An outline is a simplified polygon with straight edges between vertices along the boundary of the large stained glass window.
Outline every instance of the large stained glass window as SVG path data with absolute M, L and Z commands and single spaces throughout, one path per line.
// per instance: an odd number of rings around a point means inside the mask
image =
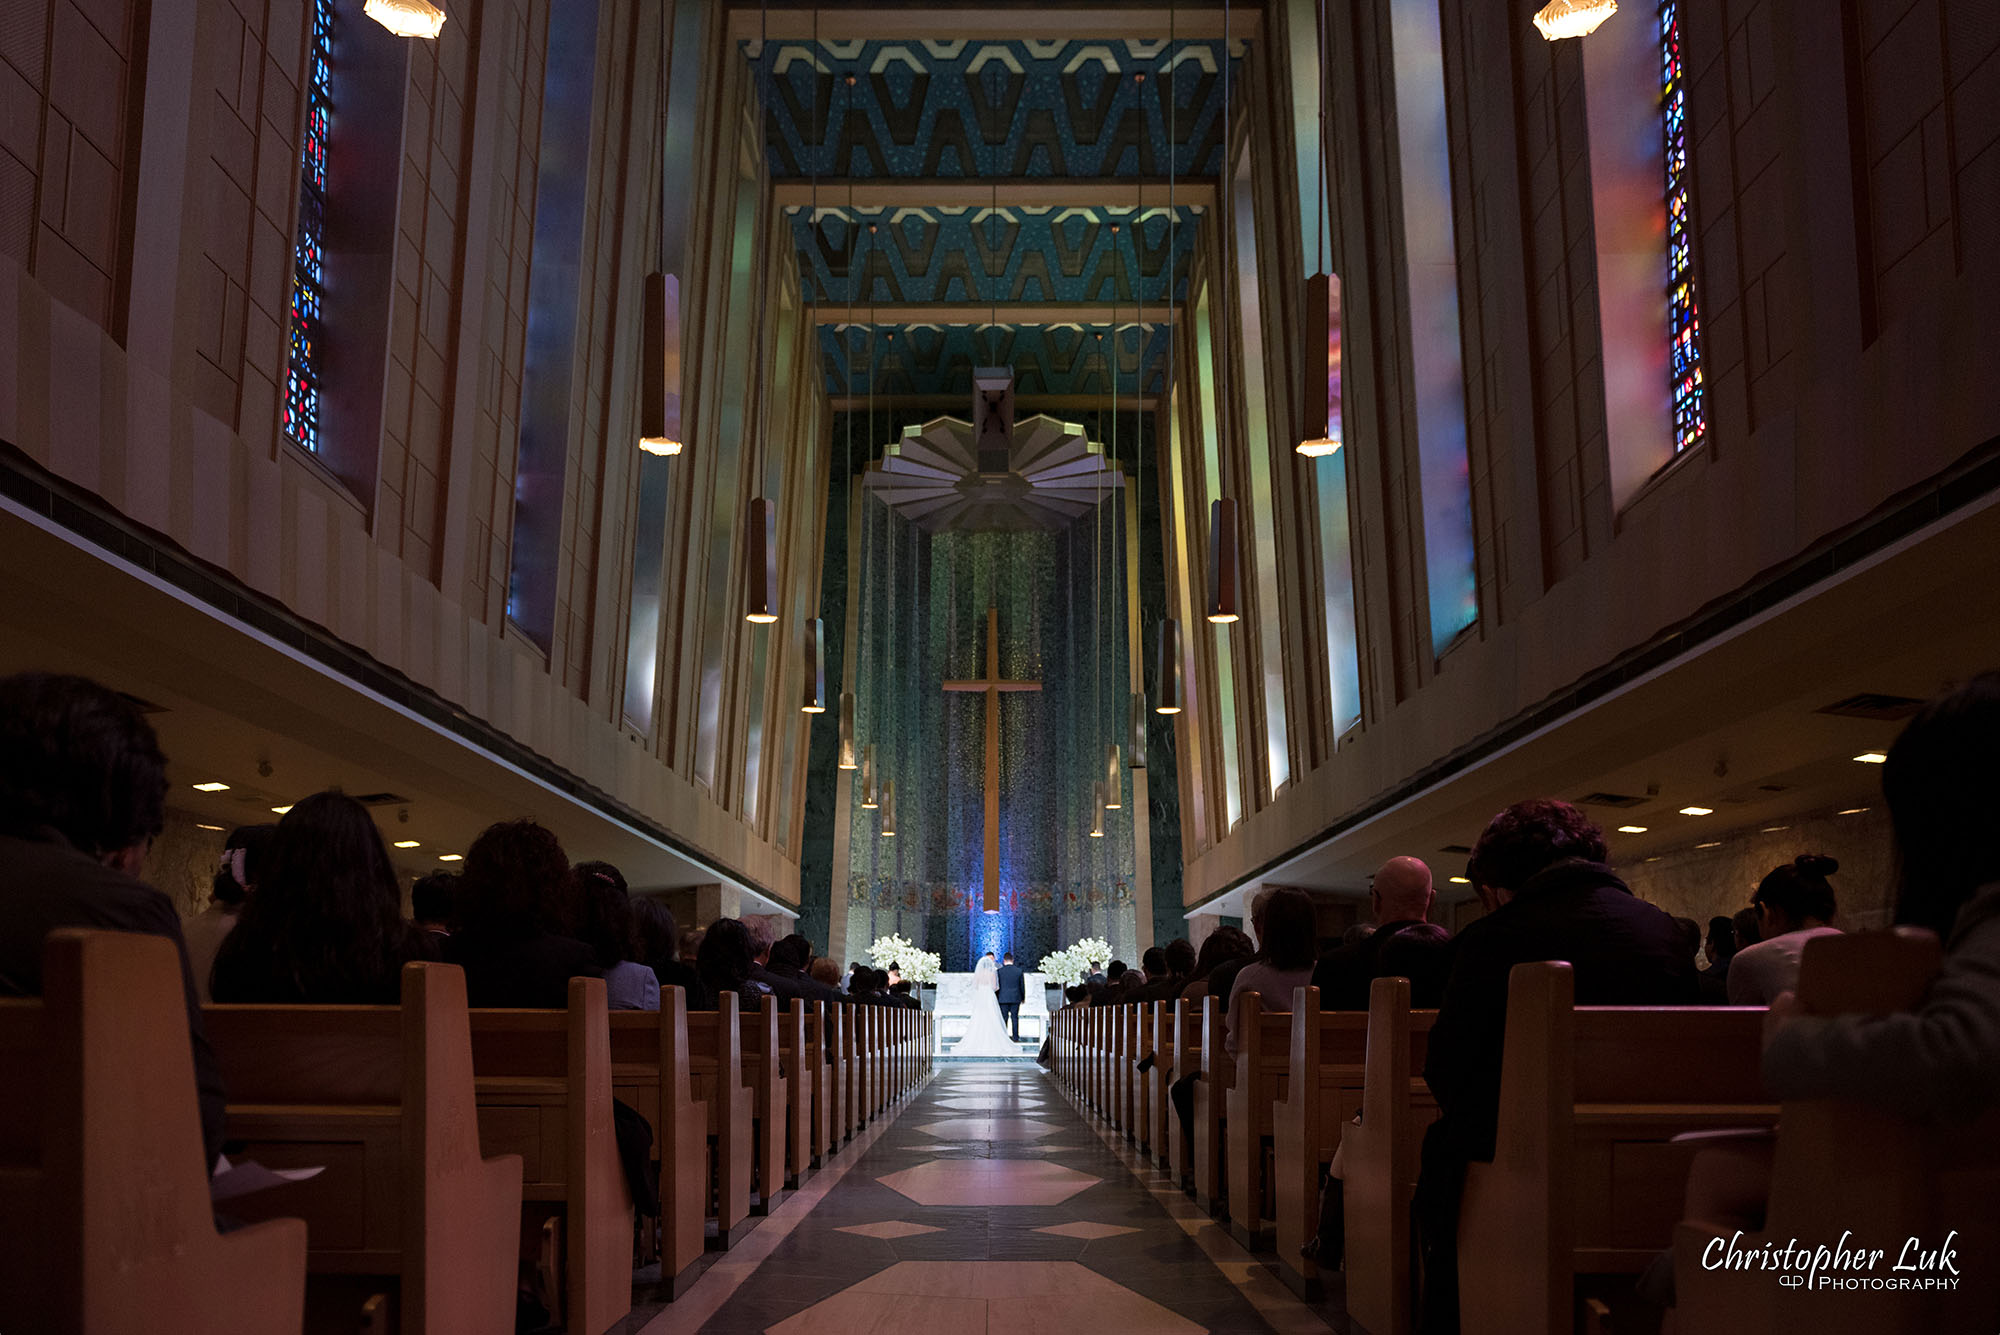
M 325 270 L 324 235 L 327 181 L 327 146 L 331 111 L 330 72 L 335 0 L 311 0 L 312 26 L 305 127 L 303 137 L 299 215 L 290 317 L 289 351 L 282 423 L 283 435 L 301 447 L 317 454 L 321 441 L 319 393 Z
M 1662 55 L 1661 75 L 1666 189 L 1669 336 L 1671 349 L 1674 445 L 1676 455 L 1700 444 L 1705 434 L 1704 390 L 1701 363 L 1701 335 L 1691 259 L 1690 175 L 1687 157 L 1686 83 L 1678 19 L 1679 0 L 1662 0 L 1659 12 Z

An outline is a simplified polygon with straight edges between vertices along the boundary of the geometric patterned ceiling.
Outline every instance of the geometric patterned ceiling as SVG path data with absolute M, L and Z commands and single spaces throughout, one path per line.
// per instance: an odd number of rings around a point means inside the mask
M 1212 186 L 1223 159 L 1223 39 L 885 40 L 850 35 L 841 40 L 786 37 L 741 42 L 764 107 L 768 171 L 799 200 L 799 187 L 813 181 L 815 205 L 788 208 L 806 301 L 819 309 L 828 391 L 840 395 L 866 394 L 870 376 L 877 394 L 970 395 L 972 369 L 996 356 L 1015 369 L 1017 395 L 1100 395 L 1113 388 L 1102 337 L 1114 318 L 1120 324 L 1117 391 L 1156 392 L 1164 385 L 1168 302 L 1183 299 L 1204 209 L 1184 199 L 1171 210 L 1156 203 L 1168 177 Z M 846 202 L 849 185 L 903 187 L 894 206 Z M 866 338 L 833 322 L 867 324 L 871 302 L 900 308 L 876 326 L 873 358 Z M 1048 204 L 1009 196 L 1061 183 L 1078 184 L 1070 202 Z M 1012 307 L 995 330 L 982 306 L 995 301 Z M 1237 87 L 1245 41 L 1229 39 Z M 925 199 L 929 184 L 955 187 L 956 198 Z M 967 185 L 989 185 L 990 199 L 967 203 Z

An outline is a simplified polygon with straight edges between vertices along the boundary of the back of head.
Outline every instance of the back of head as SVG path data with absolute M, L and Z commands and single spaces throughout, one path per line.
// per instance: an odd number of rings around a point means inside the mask
M 675 917 L 662 899 L 648 895 L 632 897 L 631 904 L 639 960 L 651 965 L 669 964 L 677 959 L 679 934 Z
M 1142 969 L 1147 978 L 1157 978 L 1165 976 L 1168 970 L 1166 952 L 1162 947 L 1148 947 L 1142 954 Z
M 226 906 L 240 906 L 261 877 L 267 852 L 276 831 L 275 824 L 239 826 L 227 835 L 223 854 L 211 884 L 212 898 Z
M 1735 952 L 1736 946 L 1736 937 L 1734 921 L 1731 917 L 1718 915 L 1709 920 L 1707 931 L 1707 942 L 1712 955 L 1718 959 L 1726 958 Z
M 1836 895 L 1827 877 L 1838 870 L 1839 863 L 1829 855 L 1806 853 L 1774 869 L 1763 878 L 1752 897 L 1752 906 L 1761 905 L 1775 918 L 1788 925 L 1782 930 L 1795 930 L 1815 922 L 1823 924 L 1831 921 L 1836 911 Z
M 0 679 L 0 832 L 26 836 L 48 827 L 90 857 L 101 857 L 143 845 L 158 835 L 164 825 L 165 759 L 152 728 L 134 703 L 87 678 L 43 673 L 24 673 Z
M 1388 860 L 1376 872 L 1371 885 L 1371 892 L 1379 922 L 1410 921 L 1427 921 L 1435 898 L 1434 877 L 1427 864 L 1414 856 L 1398 856 Z
M 411 890 L 412 916 L 417 923 L 447 925 L 454 921 L 455 907 L 459 878 L 457 874 L 448 872 L 433 872 L 417 879 Z
M 407 931 L 401 912 L 401 887 L 380 834 L 366 806 L 339 792 L 322 792 L 296 802 L 277 825 L 257 888 L 223 947 L 223 953 L 290 975 L 299 994 L 319 1001 L 351 1000 L 379 980 L 401 950 Z
M 1575 859 L 1602 863 L 1609 854 L 1602 830 L 1574 805 L 1556 799 L 1531 799 L 1510 806 L 1492 818 L 1474 846 L 1468 862 L 1468 877 L 1474 884 L 1514 894 L 1535 875 L 1559 863 Z
M 615 866 L 602 862 L 585 862 L 573 868 L 574 934 L 593 948 L 599 967 L 608 968 L 639 956 L 635 922 L 625 879 Z
M 1356 923 L 1345 928 L 1339 941 L 1342 946 L 1356 946 L 1370 938 L 1376 930 L 1376 924 Z
M 1247 957 L 1254 953 L 1254 948 L 1241 929 L 1225 925 L 1212 931 L 1201 945 L 1193 975 L 1195 979 L 1205 978 L 1218 967 L 1232 960 Z
M 1250 915 L 1251 933 L 1255 939 L 1253 950 L 1261 951 L 1261 946 L 1266 934 L 1266 914 L 1276 887 L 1266 887 L 1260 889 L 1250 900 Z
M 1113 959 L 1106 970 L 1106 982 L 1116 982 L 1126 973 L 1128 966 L 1121 960 Z
M 1684 949 L 1690 957 L 1698 956 L 1702 948 L 1703 936 L 1701 925 L 1692 918 L 1676 915 L 1672 919 L 1682 936 Z
M 1761 938 L 1757 912 L 1753 907 L 1737 911 L 1732 917 L 1736 946 L 1739 950 L 1758 943 Z
M 1168 943 L 1164 949 L 1169 972 L 1173 976 L 1185 978 L 1193 974 L 1197 963 L 1197 954 L 1192 944 L 1183 938 L 1176 938 Z
M 829 957 L 819 957 L 812 960 L 808 972 L 810 977 L 815 981 L 830 986 L 839 987 L 841 973 L 839 964 Z
M 753 938 L 750 928 L 738 918 L 722 918 L 708 925 L 697 955 L 697 969 L 704 984 L 713 992 L 735 991 L 748 979 L 754 962 Z
M 810 939 L 799 933 L 791 933 L 773 944 L 770 951 L 770 962 L 775 967 L 782 967 L 803 973 L 813 958 Z
M 1311 968 L 1317 956 L 1317 916 L 1311 896 L 1301 889 L 1280 886 L 1271 892 L 1265 908 L 1262 942 L 1264 956 L 1273 967 L 1289 971 Z
M 702 928 L 689 928 L 681 931 L 678 946 L 680 961 L 692 964 L 698 959 L 700 946 L 705 935 Z
M 1897 921 L 1925 926 L 1947 936 L 1960 909 L 1978 888 L 2000 881 L 2000 842 L 1992 834 L 2000 825 L 2000 770 L 1993 758 L 2000 753 L 2000 672 L 1987 672 L 1936 699 L 1914 716 L 1890 749 L 1881 776 L 1901 866 Z
M 1003 954 L 1002 961 L 1003 964 L 1010 964 L 1014 963 L 1015 957 L 1011 951 L 1008 951 Z
M 469 936 L 511 940 L 567 932 L 570 889 L 569 863 L 555 834 L 531 819 L 496 822 L 475 839 L 467 853 L 461 880 L 460 927 Z

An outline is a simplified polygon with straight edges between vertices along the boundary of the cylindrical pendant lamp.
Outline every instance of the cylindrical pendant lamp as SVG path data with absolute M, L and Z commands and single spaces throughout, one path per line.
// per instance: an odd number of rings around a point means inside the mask
M 1238 553 L 1237 507 L 1234 499 L 1223 497 L 1212 501 L 1209 537 L 1208 570 L 1209 605 L 1206 618 L 1213 624 L 1229 624 L 1238 621 L 1241 615 L 1240 571 Z
M 750 502 L 745 534 L 746 576 L 745 601 L 745 620 L 757 624 L 771 624 L 777 620 L 778 576 L 778 546 L 776 505 L 774 501 L 759 497 Z
M 839 734 L 838 769 L 852 771 L 858 767 L 858 762 L 855 729 L 856 699 L 852 691 L 841 693 L 839 704 Z
M 863 749 L 860 766 L 860 777 L 862 789 L 860 805 L 864 809 L 876 809 L 879 804 L 879 784 L 876 763 L 876 749 L 874 744 L 868 744 Z
M 804 657 L 805 680 L 800 711 L 810 714 L 817 714 L 826 712 L 826 689 L 823 632 L 823 621 L 819 618 L 810 618 L 805 622 Z
M 881 797 L 881 835 L 885 837 L 896 837 L 896 782 L 892 779 L 884 782 Z
M 1147 768 L 1147 701 L 1144 692 L 1135 692 L 1131 697 L 1130 703 L 1128 759 L 1130 769 L 1139 770 Z
M 665 456 L 679 455 L 682 450 L 680 368 L 679 286 L 677 275 L 654 272 L 647 275 L 644 286 L 641 362 L 640 448 L 645 452 Z
M 1105 801 L 1105 785 L 1100 781 L 1093 785 L 1091 809 L 1094 821 L 1088 835 L 1092 838 L 1105 838 L 1105 821 L 1104 817 Z
M 1183 664 L 1181 646 L 1180 626 L 1176 619 L 1168 618 L 1159 623 L 1157 653 L 1156 712 L 1163 715 L 1177 715 L 1183 710 Z
M 1296 453 L 1309 458 L 1327 457 L 1341 449 L 1341 335 L 1338 284 L 1332 275 L 1321 273 L 1307 279 L 1304 307 L 1305 328 L 1301 345 L 1305 349 L 1302 418 L 1309 435 L 1297 444 Z M 1320 365 L 1318 354 L 1323 349 L 1325 353 L 1324 365 Z
M 1106 752 L 1105 805 L 1107 809 L 1115 810 L 1122 809 L 1123 773 L 1121 749 L 1117 743 L 1107 745 Z

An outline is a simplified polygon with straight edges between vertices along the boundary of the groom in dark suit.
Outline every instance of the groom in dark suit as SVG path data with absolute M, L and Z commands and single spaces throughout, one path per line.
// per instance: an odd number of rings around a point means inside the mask
M 1019 1043 L 1019 1012 L 1025 997 L 1024 972 L 1015 962 L 1011 952 L 1006 952 L 997 974 L 997 1003 L 1004 1019 L 1009 1026 L 1013 1040 Z

